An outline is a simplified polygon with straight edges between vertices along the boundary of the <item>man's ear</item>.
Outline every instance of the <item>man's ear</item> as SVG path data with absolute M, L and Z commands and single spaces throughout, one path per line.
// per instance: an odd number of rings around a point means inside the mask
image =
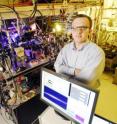
M 93 31 L 93 29 L 89 29 L 89 34 L 88 38 L 91 39 Z
M 89 29 L 89 35 L 91 36 L 94 32 L 94 30 L 93 29 Z

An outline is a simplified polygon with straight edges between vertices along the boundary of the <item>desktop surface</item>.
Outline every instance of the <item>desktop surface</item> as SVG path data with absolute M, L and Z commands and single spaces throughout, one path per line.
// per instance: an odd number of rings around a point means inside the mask
M 79 124 L 81 123 L 76 123 L 73 121 L 67 120 L 63 118 L 60 114 L 56 113 L 53 107 L 50 106 L 46 108 L 44 112 L 41 112 L 43 113 L 39 116 L 39 120 L 40 124 L 48 124 L 46 123 L 51 124 Z M 114 123 L 98 115 L 94 115 L 93 118 L 92 123 L 90 124 L 114 124 Z M 89 124 L 88 122 L 87 124 Z

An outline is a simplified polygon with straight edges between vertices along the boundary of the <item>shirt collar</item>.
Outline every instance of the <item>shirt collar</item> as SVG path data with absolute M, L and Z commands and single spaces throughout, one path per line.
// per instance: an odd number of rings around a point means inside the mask
M 73 50 L 76 50 L 81 51 L 88 45 L 89 41 L 90 40 L 87 41 L 83 44 L 81 48 L 77 49 L 74 42 L 73 43 Z

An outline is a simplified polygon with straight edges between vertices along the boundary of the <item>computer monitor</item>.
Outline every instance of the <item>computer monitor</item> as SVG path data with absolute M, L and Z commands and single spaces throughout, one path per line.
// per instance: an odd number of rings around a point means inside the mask
M 96 90 L 90 88 L 85 85 L 79 81 L 78 80 L 74 80 L 69 77 L 55 72 L 47 69 L 46 68 L 42 68 L 41 71 L 41 99 L 53 107 L 58 112 L 72 121 L 73 121 L 79 124 L 91 124 L 92 118 L 94 114 L 95 109 L 98 96 L 99 92 Z

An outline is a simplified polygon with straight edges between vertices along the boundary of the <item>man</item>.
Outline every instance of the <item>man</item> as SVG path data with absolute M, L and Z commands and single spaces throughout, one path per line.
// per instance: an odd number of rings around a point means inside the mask
M 91 34 L 92 21 L 90 17 L 86 15 L 82 14 L 78 14 L 80 15 L 75 16 L 72 23 L 72 27 L 71 31 L 72 31 L 73 42 L 72 42 L 68 44 L 63 48 L 62 49 L 59 54 L 54 65 L 56 72 L 59 73 L 67 74 L 68 75 L 73 76 L 78 79 L 94 88 L 97 88 L 98 81 L 104 69 L 105 65 L 105 55 L 102 49 L 98 46 L 92 42 L 88 39 L 90 32 Z

